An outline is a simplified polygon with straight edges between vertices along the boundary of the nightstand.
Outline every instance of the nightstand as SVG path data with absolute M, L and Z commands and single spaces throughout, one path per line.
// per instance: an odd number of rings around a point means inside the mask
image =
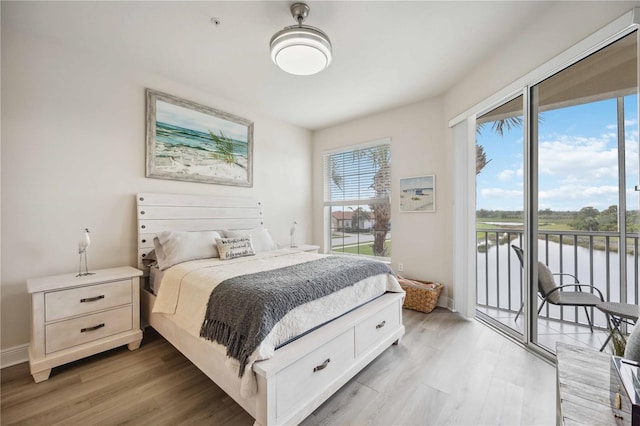
M 135 350 L 140 346 L 142 335 L 140 323 L 139 281 L 143 271 L 127 266 L 93 271 L 93 274 L 79 277 L 74 274 L 58 275 L 27 280 L 27 289 L 32 298 L 31 327 L 31 343 L 29 349 L 30 370 L 35 382 L 40 382 L 48 379 L 52 368 L 64 364 L 110 349 L 127 344 L 130 350 Z

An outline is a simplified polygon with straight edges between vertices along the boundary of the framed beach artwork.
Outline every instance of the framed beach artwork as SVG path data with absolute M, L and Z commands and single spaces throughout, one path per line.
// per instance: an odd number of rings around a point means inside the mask
M 400 179 L 400 212 L 435 212 L 435 175 L 426 175 L 426 176 L 403 178 Z
M 157 91 L 146 89 L 147 108 L 146 113 L 146 177 L 216 184 L 251 187 L 253 183 L 253 122 L 243 118 Z

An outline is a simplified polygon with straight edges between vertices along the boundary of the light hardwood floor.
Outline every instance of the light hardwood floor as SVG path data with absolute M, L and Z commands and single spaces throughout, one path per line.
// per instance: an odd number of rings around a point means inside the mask
M 438 308 L 430 314 L 404 310 L 406 334 L 399 346 L 392 346 L 304 421 L 303 425 L 369 424 L 374 425 L 476 425 L 555 424 L 555 368 L 507 339 L 474 320 L 466 320 L 446 310 Z M 126 346 L 54 369 L 48 381 L 34 384 L 26 363 L 3 369 L 1 373 L 0 404 L 0 424 L 67 425 L 110 424 L 161 425 L 188 424 L 229 425 L 252 425 L 252 418 L 167 342 L 151 329 L 146 329 L 141 348 L 130 353 Z

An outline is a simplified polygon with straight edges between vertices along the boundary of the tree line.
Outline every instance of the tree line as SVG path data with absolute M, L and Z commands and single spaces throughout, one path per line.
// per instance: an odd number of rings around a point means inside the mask
M 568 224 L 575 229 L 591 231 L 618 231 L 618 209 L 615 204 L 601 211 L 592 207 L 585 207 L 576 213 L 574 219 Z M 640 230 L 638 211 L 626 211 L 627 232 L 639 232 Z
M 540 221 L 550 221 L 559 223 L 563 223 L 575 230 L 594 231 L 610 231 L 615 232 L 618 228 L 618 209 L 615 204 L 601 211 L 591 206 L 585 207 L 577 211 L 554 211 L 550 209 L 538 210 L 538 216 Z M 476 217 L 484 219 L 511 220 L 523 220 L 523 211 L 492 210 L 480 209 L 476 213 Z M 640 216 L 638 210 L 631 210 L 626 212 L 627 232 L 640 232 Z

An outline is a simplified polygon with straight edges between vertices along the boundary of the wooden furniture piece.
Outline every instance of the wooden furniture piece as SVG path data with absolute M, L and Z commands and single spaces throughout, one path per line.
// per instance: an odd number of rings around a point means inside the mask
M 27 289 L 32 298 L 31 339 L 29 350 L 30 371 L 35 381 L 40 382 L 48 379 L 52 368 L 64 364 L 110 349 L 127 344 L 130 350 L 138 349 L 142 339 L 142 332 L 140 328 L 139 278 L 142 274 L 141 270 L 128 266 L 122 267 L 92 271 L 92 275 L 80 276 L 68 274 L 31 279 L 27 280 Z
M 627 418 L 630 423 L 630 414 L 612 408 L 611 373 L 611 356 L 598 351 L 562 343 L 558 343 L 556 347 L 557 361 L 557 425 L 585 425 L 589 424 L 608 425 L 623 424 L 622 419 Z
M 405 331 L 402 321 L 402 305 L 403 293 L 387 293 L 323 326 L 278 349 L 272 358 L 256 362 L 252 369 L 257 379 L 257 392 L 251 395 L 242 395 L 240 380 L 236 372 L 226 366 L 226 356 L 215 349 L 212 343 L 189 333 L 178 326 L 168 314 L 152 313 L 155 295 L 144 289 L 141 295 L 142 318 L 163 336 L 250 414 L 258 425 L 298 424 L 361 370 L 391 345 L 399 342 Z M 141 256 L 150 250 L 149 241 L 153 241 L 154 234 L 166 230 L 198 231 L 228 229 L 246 229 L 262 225 L 260 203 L 250 199 L 234 199 L 206 196 L 146 193 L 137 195 L 139 252 Z
M 292 249 L 297 249 L 301 251 L 313 253 L 318 253 L 320 246 L 316 245 L 309 245 L 303 244 L 295 247 Z
M 257 228 L 263 226 L 261 202 L 251 198 L 219 197 L 200 195 L 149 193 L 139 193 L 136 198 L 137 202 L 138 234 L 138 268 L 142 270 L 147 274 L 149 268 L 144 265 L 143 261 L 148 253 L 154 249 L 153 240 L 157 233 L 164 231 L 218 231 L 226 229 L 236 230 Z
M 638 305 L 614 302 L 604 302 L 596 305 L 596 308 L 606 314 L 608 323 L 610 326 L 610 333 L 599 351 L 603 351 L 607 344 L 610 340 L 614 332 L 618 332 L 623 340 L 624 336 L 619 326 L 623 323 L 634 325 L 638 320 L 640 308 Z

